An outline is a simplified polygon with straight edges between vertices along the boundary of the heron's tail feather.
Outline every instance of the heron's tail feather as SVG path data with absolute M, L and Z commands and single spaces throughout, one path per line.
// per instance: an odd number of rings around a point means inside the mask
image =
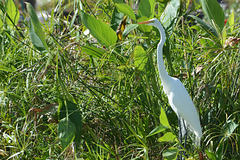
M 195 137 L 195 143 L 197 146 L 201 146 L 200 145 L 202 134 L 202 129 L 200 125 L 198 126 L 200 127 L 193 128 L 190 124 L 186 123 L 187 125 L 188 127 L 189 125 L 190 130 L 194 133 Z
M 195 143 L 197 146 L 201 146 L 200 145 L 202 134 L 202 129 L 200 125 L 199 126 L 199 127 L 193 129 L 196 139 L 195 137 Z
M 196 135 L 195 138 L 195 142 L 196 146 L 200 147 L 198 146 L 200 146 L 201 139 L 202 138 Z

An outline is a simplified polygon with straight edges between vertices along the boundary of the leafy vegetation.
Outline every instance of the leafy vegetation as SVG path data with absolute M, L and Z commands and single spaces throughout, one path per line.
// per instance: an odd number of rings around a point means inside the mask
M 5 159 L 121 159 L 175 159 L 181 150 L 186 150 L 186 157 L 198 159 L 202 156 L 207 159 L 239 159 L 239 137 L 240 75 L 239 37 L 240 29 L 239 10 L 235 10 L 238 4 L 233 4 L 233 9 L 223 12 L 216 0 L 185 1 L 175 0 L 167 1 L 141 0 L 137 7 L 136 1 L 125 2 L 120 0 L 106 1 L 85 1 L 75 0 L 63 5 L 63 1 L 57 1 L 53 6 L 58 10 L 57 14 L 52 10 L 48 19 L 41 23 L 31 5 L 27 4 L 28 18 L 18 23 L 20 15 L 12 0 L 0 1 L 0 107 L 0 158 Z M 182 81 L 192 98 L 199 112 L 202 127 L 204 134 L 199 147 L 194 145 L 194 135 L 189 135 L 186 148 L 179 149 L 177 117 L 170 107 L 167 98 L 162 89 L 156 66 L 156 47 L 159 41 L 159 34 L 156 29 L 145 25 L 138 25 L 137 23 L 154 17 L 160 19 L 165 27 L 167 39 L 163 50 L 165 65 L 169 75 L 177 77 Z M 203 20 L 189 13 L 202 7 L 205 16 Z M 63 10 L 68 7 L 73 8 L 73 13 L 63 17 Z

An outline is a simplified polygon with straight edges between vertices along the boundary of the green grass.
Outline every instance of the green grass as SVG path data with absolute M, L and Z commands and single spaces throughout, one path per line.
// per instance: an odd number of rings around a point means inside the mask
M 97 42 L 94 38 L 81 33 L 87 28 L 76 18 L 77 25 L 64 22 L 68 17 L 56 15 L 46 24 L 42 25 L 49 51 L 44 50 L 40 51 L 34 46 L 34 42 L 30 37 L 29 23 L 25 20 L 19 27 L 4 23 L 0 30 L 0 150 L 0 159 L 127 159 L 158 159 L 175 157 L 179 150 L 178 147 L 179 143 L 177 139 L 162 141 L 158 139 L 167 133 L 178 136 L 178 124 L 177 117 L 170 107 L 168 100 L 163 91 L 156 64 L 156 47 L 159 40 L 159 32 L 154 29 L 150 32 L 144 32 L 138 27 L 133 30 L 122 40 L 118 40 L 114 45 L 107 47 Z M 239 43 L 224 48 L 221 43 L 222 35 L 216 38 L 209 34 L 197 24 L 193 27 L 189 25 L 194 21 L 189 19 L 185 16 L 187 9 L 183 6 L 178 11 L 174 27 L 167 30 L 167 41 L 164 47 L 164 57 L 165 65 L 169 75 L 177 77 L 182 81 L 193 100 L 199 112 L 203 134 L 200 148 L 194 147 L 194 138 L 191 134 L 187 142 L 186 156 L 198 158 L 198 151 L 202 151 L 205 158 L 212 159 L 239 159 L 239 134 L 240 78 L 240 68 Z M 111 2 L 99 1 L 95 3 L 83 3 L 83 8 L 86 13 L 109 25 L 112 20 L 115 4 Z M 145 51 L 144 56 L 147 60 L 142 69 L 136 66 L 135 51 L 135 46 L 141 46 Z M 165 111 L 171 126 L 156 134 L 148 136 L 151 131 L 165 123 L 160 117 L 162 107 Z M 239 37 L 240 31 L 238 13 L 235 9 L 234 29 L 232 33 L 229 29 L 226 37 Z M 159 19 L 167 3 L 156 2 L 158 6 L 156 12 L 151 14 Z M 61 137 L 59 128 L 66 122 L 69 129 L 65 130 L 67 134 L 75 134 L 72 136 Z M 6 7 L 4 3 L 0 2 L 1 13 L 6 13 Z M 80 127 L 81 131 L 72 132 L 71 126 Z M 136 22 L 127 18 L 126 24 L 136 24 Z M 3 22 L 7 17 L 1 14 L 0 18 Z M 78 107 L 79 111 L 71 111 L 73 107 Z M 196 73 L 196 68 L 201 68 L 200 72 Z M 133 1 L 130 1 L 128 5 L 132 7 Z M 230 14 L 230 10 L 225 12 L 226 16 Z M 79 118 L 72 117 L 80 113 Z M 64 140 L 68 142 L 63 146 Z M 167 156 L 172 151 L 173 155 Z M 123 13 L 120 17 L 122 22 Z M 230 26 L 226 23 L 226 28 Z

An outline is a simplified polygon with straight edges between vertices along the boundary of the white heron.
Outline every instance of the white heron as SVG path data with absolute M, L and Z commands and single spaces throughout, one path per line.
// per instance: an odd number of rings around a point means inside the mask
M 165 33 L 164 29 L 162 25 L 158 19 L 155 18 L 150 20 L 138 23 L 139 24 L 145 24 L 150 25 L 155 27 L 159 30 L 161 37 L 160 41 L 157 48 L 157 57 L 158 69 L 164 91 L 168 98 L 169 103 L 171 107 L 177 115 L 179 120 L 179 128 L 180 142 L 181 144 L 182 134 L 186 135 L 184 136 L 186 141 L 186 136 L 187 128 L 189 126 L 191 130 L 196 136 L 196 145 L 200 145 L 200 140 L 202 136 L 202 129 L 200 125 L 199 115 L 198 114 L 196 108 L 193 103 L 187 91 L 184 86 L 179 79 L 169 76 L 166 70 L 165 69 L 162 52 L 164 43 L 165 43 Z M 181 123 L 182 123 L 184 127 L 181 127 Z M 187 127 L 185 127 L 186 124 Z

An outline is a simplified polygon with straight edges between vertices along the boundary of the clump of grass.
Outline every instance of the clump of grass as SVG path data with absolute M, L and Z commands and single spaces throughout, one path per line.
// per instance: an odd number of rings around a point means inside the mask
M 105 47 L 88 34 L 82 34 L 86 29 L 81 20 L 76 18 L 76 24 L 65 21 L 70 15 L 64 18 L 61 14 L 53 15 L 50 21 L 42 26 L 49 49 L 48 52 L 38 50 L 33 44 L 29 34 L 28 21 L 24 21 L 21 28 L 4 24 L 0 30 L 1 55 L 0 60 L 0 76 L 1 80 L 0 91 L 0 118 L 1 128 L 0 133 L 1 159 L 27 159 L 31 158 L 50 159 L 82 158 L 89 159 L 162 159 L 165 152 L 172 149 L 175 157 L 178 152 L 176 139 L 162 142 L 158 139 L 168 132 L 177 135 L 177 117 L 169 107 L 167 98 L 163 92 L 156 68 L 156 46 L 159 40 L 159 33 L 155 30 L 146 33 L 137 27 L 121 40 L 118 40 L 113 46 Z M 207 46 L 206 38 L 215 41 L 202 29 L 196 30 L 197 26 L 190 27 L 186 15 L 187 9 L 183 7 L 177 15 L 175 27 L 171 30 L 167 30 L 168 40 L 164 48 L 164 55 L 165 65 L 170 75 L 178 77 L 185 85 L 198 109 L 204 133 L 201 148 L 205 156 L 225 159 L 238 158 L 239 139 L 239 114 L 238 110 L 239 102 L 239 43 L 225 47 L 217 45 Z M 81 138 L 78 142 L 74 140 L 64 149 L 58 129 L 61 119 L 59 113 L 66 101 L 76 104 L 81 114 L 81 134 L 75 135 Z M 115 5 L 112 1 L 108 3 L 99 1 L 97 4 L 91 3 L 94 8 L 88 7 L 87 3 L 83 5 L 86 12 L 96 17 L 102 21 L 110 23 Z M 145 50 L 146 63 L 143 70 L 135 67 L 134 52 L 135 46 L 142 46 Z M 165 110 L 171 127 L 152 136 L 148 135 L 153 130 L 163 124 L 160 120 L 161 108 Z M 190 138 L 187 143 L 188 157 L 196 157 L 197 151 Z M 227 33 L 227 37 L 239 37 L 239 19 L 235 19 L 233 32 Z M 0 8 L 4 14 L 6 6 L 1 1 Z M 126 24 L 136 23 L 127 18 Z M 155 13 L 155 17 L 160 17 L 161 13 L 159 8 L 159 12 Z M 0 19 L 4 22 L 6 18 L 2 13 Z M 163 4 L 157 2 L 159 7 L 165 8 Z M 217 40 L 221 42 L 221 37 Z

